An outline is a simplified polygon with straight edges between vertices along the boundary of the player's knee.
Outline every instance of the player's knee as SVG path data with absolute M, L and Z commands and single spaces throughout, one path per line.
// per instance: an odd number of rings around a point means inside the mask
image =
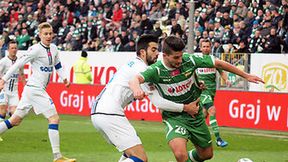
M 186 162 L 184 161 L 188 160 L 188 156 L 187 152 L 179 151 L 175 151 L 174 154 L 175 157 L 178 162 L 180 161 L 183 162 L 181 161 Z
M 60 120 L 60 119 L 58 115 L 54 115 L 50 117 L 49 116 L 48 120 L 50 124 L 59 124 Z
M 213 152 L 209 152 L 211 151 L 207 152 L 205 154 L 198 156 L 203 160 L 208 160 L 212 158 L 213 156 Z
M 20 125 L 20 124 L 22 120 L 20 117 L 11 117 L 9 120 L 12 126 L 16 126 Z
M 145 156 L 140 159 L 144 162 L 148 162 L 148 158 L 149 157 Z

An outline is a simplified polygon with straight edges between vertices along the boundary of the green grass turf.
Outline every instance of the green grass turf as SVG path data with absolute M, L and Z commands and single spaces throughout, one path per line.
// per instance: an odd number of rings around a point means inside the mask
M 243 157 L 247 157 L 251 159 L 255 162 L 288 162 L 288 132 L 264 131 L 245 129 L 226 128 L 220 127 L 222 137 L 229 142 L 229 146 L 225 148 L 219 148 L 214 144 L 214 157 L 210 162 L 234 162 Z M 62 153 L 66 156 L 76 158 L 78 162 L 117 162 L 121 154 L 111 145 L 107 144 L 99 133 L 93 127 L 89 117 L 61 115 L 60 133 L 61 135 L 61 147 Z M 41 116 L 30 115 L 24 119 L 21 125 L 8 131 L 1 137 L 5 139 L 0 144 L 0 162 L 52 162 L 52 155 L 47 130 L 47 121 Z M 142 140 L 150 162 L 175 162 L 173 155 L 165 141 L 165 136 L 163 130 L 165 126 L 161 123 L 155 122 L 131 121 Z M 190 150 L 193 146 L 189 143 L 188 147 Z

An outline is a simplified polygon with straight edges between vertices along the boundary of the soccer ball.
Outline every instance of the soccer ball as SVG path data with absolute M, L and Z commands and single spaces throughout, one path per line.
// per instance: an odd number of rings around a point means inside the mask
M 251 159 L 247 158 L 242 158 L 237 161 L 238 162 L 253 162 Z

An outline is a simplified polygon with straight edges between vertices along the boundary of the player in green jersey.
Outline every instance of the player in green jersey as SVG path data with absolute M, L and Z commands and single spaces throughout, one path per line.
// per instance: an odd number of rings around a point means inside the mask
M 223 61 L 215 59 L 210 55 L 190 55 L 182 51 L 185 47 L 183 40 L 174 36 L 169 36 L 164 40 L 162 48 L 163 56 L 163 60 L 159 61 L 152 65 L 145 71 L 140 74 L 142 75 L 136 75 L 133 79 L 129 81 L 129 85 L 136 99 L 143 99 L 145 92 L 141 89 L 140 84 L 145 82 L 149 82 L 154 84 L 162 96 L 167 99 L 179 103 L 189 103 L 198 99 L 202 91 L 198 87 L 194 74 L 195 69 L 199 67 L 218 68 L 231 72 L 241 76 L 249 81 L 254 83 L 263 82 L 263 80 L 257 76 L 248 74 L 232 65 Z M 190 116 L 190 115 L 185 112 L 172 112 L 162 111 L 162 119 L 166 126 L 166 138 L 170 147 L 173 152 L 177 162 L 197 162 L 211 159 L 213 155 L 213 151 L 211 137 L 203 115 L 202 108 L 196 107 L 200 109 Z M 187 153 L 187 148 L 186 148 L 189 139 L 194 144 L 195 148 Z
M 208 117 L 207 112 L 209 115 L 209 120 L 210 124 L 212 127 L 213 132 L 216 138 L 216 145 L 222 147 L 228 146 L 228 142 L 224 141 L 220 136 L 219 129 L 216 118 L 216 109 L 214 105 L 214 98 L 216 91 L 216 72 L 218 71 L 222 78 L 223 78 L 227 85 L 231 85 L 227 77 L 227 75 L 223 70 L 214 68 L 197 68 L 196 71 L 197 77 L 199 81 L 203 81 L 205 84 L 206 88 L 202 91 L 201 95 L 200 100 L 201 107 L 204 107 L 203 112 L 205 117 Z M 203 55 L 209 55 L 211 51 L 211 42 L 207 39 L 203 39 L 200 44 L 200 51 L 201 49 Z

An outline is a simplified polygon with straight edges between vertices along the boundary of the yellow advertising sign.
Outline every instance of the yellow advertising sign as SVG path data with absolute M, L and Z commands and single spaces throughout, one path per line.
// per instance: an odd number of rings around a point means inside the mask
M 282 63 L 277 62 L 273 62 L 263 66 L 262 71 L 262 78 L 263 78 L 265 82 L 264 89 L 266 91 L 274 92 L 275 91 L 281 92 L 282 91 L 287 91 L 287 84 L 288 70 L 288 66 Z

